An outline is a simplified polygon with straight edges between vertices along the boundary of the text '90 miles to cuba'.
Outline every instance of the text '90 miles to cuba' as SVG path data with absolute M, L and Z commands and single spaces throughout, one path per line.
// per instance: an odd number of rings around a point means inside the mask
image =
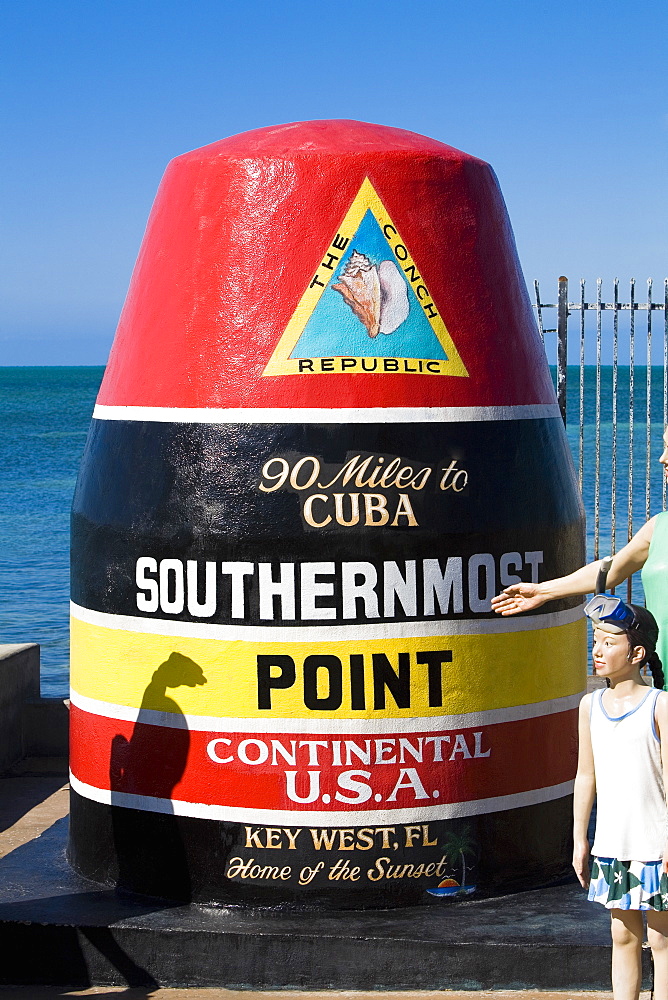
M 312 528 L 322 528 L 332 525 L 347 528 L 362 526 L 376 528 L 389 527 L 418 527 L 418 522 L 410 494 L 420 492 L 433 482 L 440 491 L 465 492 L 469 478 L 467 469 L 459 467 L 456 458 L 437 468 L 430 466 L 417 467 L 396 456 L 357 455 L 349 458 L 337 468 L 324 467 L 318 457 L 312 455 L 297 457 L 272 456 L 263 466 L 258 489 L 266 494 L 285 489 L 300 494 L 302 518 Z

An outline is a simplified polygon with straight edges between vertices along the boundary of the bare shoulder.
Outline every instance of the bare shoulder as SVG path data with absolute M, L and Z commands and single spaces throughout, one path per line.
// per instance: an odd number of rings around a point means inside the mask
M 658 514 L 650 518 L 639 530 L 634 537 L 648 545 L 651 541 L 657 520 L 659 516 Z
M 663 713 L 667 713 L 668 718 L 668 692 L 662 690 L 658 695 L 656 700 L 655 707 L 655 711 L 658 715 L 659 712 Z
M 659 731 L 659 735 L 664 735 L 668 734 L 668 692 L 662 690 L 656 698 L 654 710 L 654 717 Z
M 584 695 L 581 700 L 579 707 L 580 715 L 588 717 L 590 712 L 593 693 L 591 692 Z

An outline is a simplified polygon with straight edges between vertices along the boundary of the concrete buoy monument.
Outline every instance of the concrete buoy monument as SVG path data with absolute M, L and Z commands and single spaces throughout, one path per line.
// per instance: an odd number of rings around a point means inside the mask
M 350 121 L 317 121 L 266 128 L 225 139 L 172 160 L 157 194 L 96 406 L 75 494 L 72 531 L 71 865 L 87 878 L 139 894 L 205 902 L 364 908 L 527 888 L 559 880 L 568 869 L 578 696 L 585 685 L 585 628 L 577 600 L 554 602 L 530 616 L 502 619 L 490 611 L 490 598 L 508 583 L 560 576 L 584 563 L 583 514 L 563 427 L 495 175 L 488 164 L 432 139 L 403 130 Z

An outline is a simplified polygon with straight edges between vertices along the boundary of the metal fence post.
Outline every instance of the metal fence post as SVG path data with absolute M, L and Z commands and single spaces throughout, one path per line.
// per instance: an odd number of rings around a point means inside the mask
M 564 424 L 566 424 L 567 412 L 567 386 L 566 382 L 567 376 L 567 340 L 569 311 L 568 306 L 568 278 L 562 275 L 558 280 L 558 304 L 557 327 L 557 398 L 559 407 Z
M 598 279 L 596 301 L 587 301 L 584 279 L 580 279 L 580 295 L 569 302 L 568 279 L 564 275 L 558 279 L 558 301 L 549 303 L 541 301 L 538 280 L 534 284 L 539 327 L 552 373 L 556 362 L 556 389 L 560 413 L 566 424 L 568 364 L 567 346 L 568 324 L 571 313 L 580 311 L 579 348 L 580 368 L 579 391 L 579 440 L 576 445 L 578 418 L 570 412 L 569 440 L 578 464 L 581 489 L 589 518 L 594 517 L 593 531 L 588 535 L 588 558 L 597 558 L 603 532 L 610 531 L 610 552 L 616 552 L 618 534 L 633 535 L 634 523 L 644 505 L 644 520 L 668 504 L 668 480 L 658 473 L 652 452 L 655 440 L 658 448 L 658 423 L 662 416 L 664 427 L 668 426 L 668 278 L 664 279 L 662 300 L 654 301 L 653 282 L 648 278 L 646 301 L 637 301 L 636 280 L 631 278 L 628 302 L 620 302 L 619 281 L 615 277 L 611 301 L 603 303 L 602 282 Z M 653 310 L 663 314 L 663 370 L 662 387 L 652 368 Z M 636 314 L 639 310 L 647 312 L 645 353 L 636 373 Z M 596 365 L 585 365 L 585 339 L 595 331 L 585 317 L 593 312 L 596 318 Z M 628 531 L 619 522 L 621 494 L 627 492 Z M 644 399 L 641 423 L 636 390 L 644 384 Z M 556 326 L 548 328 L 545 310 L 556 310 Z M 627 590 L 629 597 L 641 588 L 630 579 Z M 636 441 L 644 427 L 645 452 L 641 459 L 641 440 Z M 611 323 L 604 323 L 603 310 L 612 311 Z M 623 332 L 620 325 L 627 314 L 629 319 Z M 610 458 L 610 481 L 608 477 L 608 454 Z M 661 485 L 661 499 L 659 504 L 659 481 Z M 659 400 L 659 387 L 664 397 Z M 548 334 L 555 334 L 556 343 Z

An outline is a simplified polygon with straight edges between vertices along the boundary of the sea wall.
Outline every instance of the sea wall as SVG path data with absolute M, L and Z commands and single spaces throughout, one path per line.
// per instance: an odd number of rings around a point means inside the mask
M 58 698 L 40 698 L 40 645 L 33 643 L 20 644 L 0 644 L 0 774 L 6 771 L 23 758 L 33 756 L 61 757 L 68 754 L 69 701 Z

